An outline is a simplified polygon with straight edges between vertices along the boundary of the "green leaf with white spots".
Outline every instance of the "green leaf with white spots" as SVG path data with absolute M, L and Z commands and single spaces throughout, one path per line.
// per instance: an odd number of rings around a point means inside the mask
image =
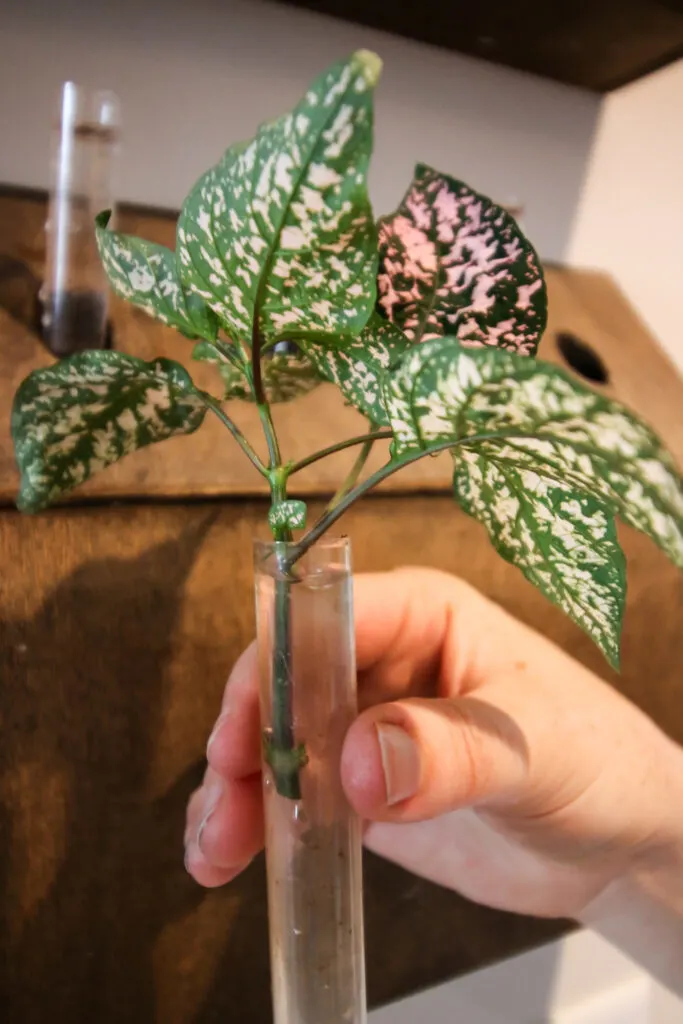
M 401 357 L 409 346 L 409 341 L 401 331 L 375 313 L 359 336 L 341 345 L 307 342 L 301 344 L 320 375 L 338 386 L 346 400 L 376 425 L 388 425 L 388 419 L 382 398 L 381 378 Z
M 307 507 L 304 501 L 292 499 L 273 504 L 270 509 L 268 515 L 269 524 L 274 531 L 285 529 L 301 529 L 305 528 L 307 517 Z
M 585 388 L 557 367 L 495 349 L 464 349 L 455 338 L 442 338 L 411 349 L 384 386 L 385 402 L 394 436 L 392 453 L 398 461 L 414 452 L 436 450 L 456 444 L 476 451 L 481 457 L 522 470 L 530 470 L 573 491 L 591 496 L 632 526 L 648 535 L 676 564 L 683 567 L 683 483 L 674 462 L 654 432 L 620 404 Z
M 231 335 L 250 341 L 255 325 L 265 341 L 314 335 L 355 336 L 361 331 L 374 307 L 376 295 L 376 232 L 365 182 L 372 145 L 372 92 L 380 71 L 380 59 L 366 51 L 358 51 L 345 61 L 336 64 L 315 81 L 293 112 L 262 126 L 251 142 L 230 148 L 218 164 L 201 178 L 185 201 L 178 224 L 178 266 L 183 285 L 208 303 Z
M 218 323 L 216 315 L 198 295 L 186 292 L 179 281 L 174 253 L 167 247 L 108 229 L 111 212 L 105 211 L 96 217 L 96 237 L 101 258 L 111 286 L 116 294 L 144 310 L 147 314 L 176 329 L 189 338 L 202 338 L 213 340 L 217 337 Z
M 159 359 L 147 362 L 131 356 L 109 351 L 87 351 L 63 360 L 52 367 L 36 370 L 25 379 L 16 393 L 10 425 L 22 484 L 16 505 L 23 511 L 39 511 L 98 472 L 135 450 L 178 434 L 191 434 L 202 424 L 206 407 L 186 370 L 174 361 Z
M 486 346 L 508 349 L 522 355 L 535 354 L 547 320 L 547 295 L 539 258 L 513 218 L 490 200 L 463 183 L 422 164 L 417 166 L 412 184 L 397 211 L 379 221 L 380 265 L 378 275 L 379 304 L 385 315 L 415 343 L 441 336 L 456 337 L 468 346 Z
M 613 515 L 593 498 L 573 491 L 561 483 L 505 461 L 498 462 L 490 452 L 485 456 L 462 447 L 454 451 L 454 487 L 456 499 L 463 509 L 485 526 L 496 550 L 508 561 L 517 566 L 530 581 L 592 638 L 615 669 L 619 664 L 620 640 L 626 590 L 626 562 L 618 541 Z
M 278 403 L 287 402 L 308 393 L 324 381 L 311 361 L 301 353 L 265 352 L 261 359 L 262 382 L 266 398 L 269 403 Z M 215 364 L 219 371 L 224 387 L 223 401 L 240 400 L 250 402 L 256 401 L 247 375 L 250 371 L 236 360 L 232 361 L 215 347 L 200 341 L 193 350 L 193 358 Z

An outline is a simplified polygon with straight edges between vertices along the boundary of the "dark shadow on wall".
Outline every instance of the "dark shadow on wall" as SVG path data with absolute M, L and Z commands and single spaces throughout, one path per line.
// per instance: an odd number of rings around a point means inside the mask
M 147 1023 L 155 1019 L 152 952 L 163 925 L 186 913 L 206 897 L 184 872 L 182 856 L 185 804 L 203 771 L 203 760 L 182 772 L 168 792 L 151 803 L 146 796 L 150 766 L 163 722 L 166 672 L 184 584 L 214 513 L 175 540 L 158 546 L 134 560 L 107 559 L 89 562 L 64 580 L 50 593 L 32 620 L 0 623 L 0 663 L 7 666 L 0 690 L 0 792 L 3 804 L 0 849 L 0 908 L 3 938 L 0 965 L 0 1016 L 13 1024 L 42 1024 L 47 1020 L 105 1024 L 124 1021 Z
M 36 335 L 40 336 L 40 314 L 39 297 L 40 281 L 25 263 L 5 253 L 0 253 L 0 308 L 4 309 L 11 317 Z

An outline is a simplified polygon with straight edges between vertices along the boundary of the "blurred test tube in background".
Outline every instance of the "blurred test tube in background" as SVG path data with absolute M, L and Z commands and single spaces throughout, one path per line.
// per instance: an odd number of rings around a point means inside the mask
M 45 277 L 41 291 L 41 327 L 44 340 L 54 355 L 61 357 L 86 349 L 108 347 L 108 284 L 97 249 L 94 227 L 94 217 L 104 209 L 115 209 L 115 167 L 117 159 L 120 127 L 119 104 L 115 95 L 107 91 L 87 89 L 68 81 L 61 89 L 60 114 L 52 142 L 52 185 L 46 231 L 46 258 Z

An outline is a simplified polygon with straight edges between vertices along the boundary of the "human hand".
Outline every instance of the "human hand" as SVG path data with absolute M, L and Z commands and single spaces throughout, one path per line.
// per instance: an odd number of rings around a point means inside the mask
M 481 903 L 537 916 L 577 916 L 609 884 L 670 841 L 680 801 L 672 790 L 681 773 L 681 751 L 638 709 L 560 650 L 458 579 L 430 570 L 408 569 L 355 578 L 355 605 L 360 715 L 347 734 L 342 757 L 342 780 L 349 801 L 366 822 L 365 844 L 377 853 Z M 263 813 L 260 774 L 261 753 L 256 654 L 253 644 L 238 661 L 226 688 L 222 711 L 210 740 L 205 784 L 190 799 L 186 837 L 188 870 L 201 885 L 220 885 L 238 874 L 263 845 Z

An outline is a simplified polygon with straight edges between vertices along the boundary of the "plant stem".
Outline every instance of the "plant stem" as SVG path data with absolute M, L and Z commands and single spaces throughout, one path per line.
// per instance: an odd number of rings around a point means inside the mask
M 291 581 L 288 573 L 280 573 L 275 581 L 272 668 L 272 732 L 264 736 L 265 757 L 271 768 L 276 789 L 281 796 L 293 800 L 299 800 L 301 796 L 299 771 L 306 762 L 305 749 L 295 747 L 294 738 L 291 630 Z M 281 455 L 269 405 L 263 388 L 260 360 L 260 337 L 256 326 L 259 319 L 255 316 L 252 340 L 251 382 L 269 453 L 269 468 L 266 473 L 271 489 L 271 499 L 273 504 L 286 500 L 287 471 L 283 469 Z M 275 532 L 276 541 L 291 542 L 291 531 L 285 527 Z
M 259 457 L 252 447 L 247 439 L 241 431 L 225 412 L 218 401 L 210 394 L 202 391 L 200 394 L 205 404 L 218 418 L 227 428 L 255 467 L 263 476 L 268 477 L 268 471 Z
M 275 583 L 273 637 L 271 675 L 272 709 L 272 731 L 264 736 L 265 757 L 272 770 L 276 791 L 283 797 L 298 801 L 301 795 L 299 772 L 306 762 L 304 746 L 296 747 L 294 741 L 292 662 L 291 623 L 291 588 L 294 582 L 289 572 L 282 569 L 285 562 L 284 553 L 278 550 L 276 554 L 278 565 L 278 572 Z M 280 457 L 267 403 L 263 407 L 266 414 L 264 425 L 268 423 L 272 431 L 274 451 L 271 448 L 271 468 L 268 472 L 273 505 L 286 499 L 287 471 L 280 464 Z M 288 527 L 279 527 L 274 533 L 276 541 L 286 543 L 291 542 L 291 532 Z
M 292 552 L 283 567 L 284 571 L 289 571 L 292 567 L 343 514 L 353 502 L 400 469 L 428 455 L 437 454 L 448 449 L 477 443 L 481 441 L 505 438 L 509 436 L 509 432 L 501 431 L 464 438 L 454 441 L 449 440 L 434 446 L 427 450 L 421 449 L 391 460 L 345 494 L 333 508 L 328 508 L 303 538 L 293 548 Z
M 300 769 L 307 762 L 304 747 L 295 747 L 294 736 L 291 625 L 291 588 L 294 582 L 287 570 L 283 571 L 284 555 L 277 551 L 278 572 L 275 582 L 273 638 L 271 676 L 272 704 L 272 732 L 264 737 L 265 757 L 271 768 L 276 789 L 281 796 L 294 800 L 300 799 L 301 791 L 299 776 Z M 273 504 L 285 500 L 287 475 L 284 469 L 279 466 L 270 470 L 269 475 Z M 276 541 L 287 543 L 291 541 L 291 531 L 285 526 L 276 531 Z
M 280 470 L 282 461 L 278 442 L 268 402 L 265 401 L 261 403 L 257 403 L 257 407 L 263 428 L 269 455 L 269 467 L 271 472 Z
M 305 746 L 295 746 L 293 715 L 292 655 L 291 636 L 291 581 L 287 561 L 283 559 L 278 576 L 275 580 L 272 679 L 272 732 L 264 738 L 265 755 L 272 771 L 276 790 L 281 796 L 293 800 L 301 799 L 300 770 L 306 763 Z M 363 446 L 348 476 L 328 507 L 328 512 L 342 501 L 345 495 L 355 484 L 367 460 L 377 435 L 391 432 L 375 432 L 333 447 L 340 451 L 352 444 L 362 442 Z M 270 475 L 274 501 L 283 500 L 286 491 L 287 469 L 282 467 L 279 471 L 270 469 Z
M 340 487 L 327 506 L 327 510 L 330 511 L 336 507 L 343 498 L 354 486 L 357 482 L 360 476 L 372 450 L 374 443 L 374 439 L 368 439 L 364 443 L 350 471 Z
M 297 750 L 294 740 L 293 709 L 291 622 L 291 581 L 283 576 L 275 580 L 275 594 L 272 677 L 272 732 L 266 742 L 266 756 L 272 770 L 276 789 L 281 796 L 294 800 L 301 799 L 299 771 L 305 762 L 305 755 L 302 749 Z
M 261 361 L 261 336 L 259 328 L 259 320 L 260 312 L 259 310 L 263 279 L 263 276 L 259 284 L 253 317 L 251 345 L 251 361 L 252 384 L 254 396 L 256 401 L 259 406 L 267 404 L 262 380 Z
M 354 437 L 325 448 L 306 457 L 293 465 L 287 475 L 291 475 L 328 456 L 357 445 L 384 439 L 390 439 L 394 436 L 391 430 L 388 429 L 384 430 L 380 430 Z
M 281 457 L 269 405 L 263 384 L 261 362 L 262 339 L 259 328 L 259 313 L 263 276 L 259 287 L 253 315 L 250 368 L 251 372 L 251 386 L 263 428 L 269 454 L 269 467 L 271 471 L 279 469 L 281 465 Z

